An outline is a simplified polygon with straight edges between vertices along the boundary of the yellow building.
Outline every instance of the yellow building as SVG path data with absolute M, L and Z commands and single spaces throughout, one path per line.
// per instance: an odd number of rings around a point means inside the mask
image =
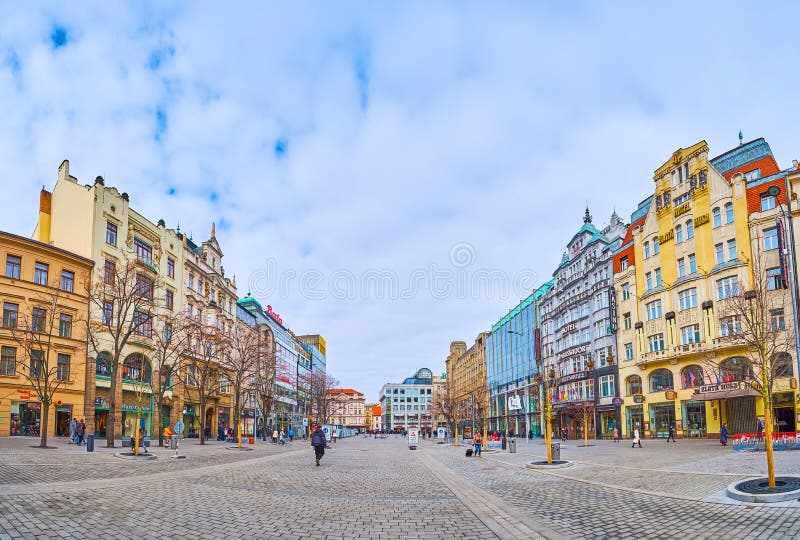
M 0 231 L 0 257 L 5 263 L 5 271 L 0 278 L 0 299 L 3 309 L 3 321 L 0 330 L 0 436 L 17 435 L 39 435 L 42 421 L 40 400 L 34 388 L 22 373 L 32 374 L 34 347 L 26 346 L 26 329 L 37 325 L 44 334 L 38 344 L 50 342 L 42 349 L 49 357 L 42 360 L 43 369 L 52 374 L 46 387 L 54 391 L 48 418 L 48 437 L 68 435 L 68 423 L 71 418 L 88 418 L 93 412 L 93 401 L 85 401 L 86 373 L 86 343 L 85 326 L 89 303 L 84 284 L 91 274 L 93 262 L 86 258 L 43 243 Z
M 488 389 L 486 379 L 486 350 L 485 345 L 489 332 L 481 332 L 476 338 L 474 344 L 467 349 L 465 342 L 459 341 L 451 342 L 449 355 L 446 360 L 446 378 L 449 384 L 453 385 L 451 391 L 458 405 L 459 419 L 463 423 L 474 418 L 482 425 L 482 419 L 480 411 L 487 406 L 481 403 L 488 403 Z
M 706 141 L 675 151 L 669 160 L 654 172 L 655 194 L 643 202 L 632 216 L 629 232 L 615 256 L 615 290 L 617 299 L 619 364 L 623 414 L 623 432 L 629 435 L 636 426 L 646 437 L 666 437 L 672 425 L 681 437 L 716 437 L 723 422 L 728 424 L 730 434 L 756 430 L 758 416 L 764 412 L 756 393 L 745 382 L 748 377 L 747 351 L 735 336 L 738 322 L 729 313 L 729 298 L 753 282 L 753 258 L 763 252 L 768 267 L 773 271 L 772 235 L 778 211 L 774 201 L 760 202 L 779 171 L 768 145 L 760 138 L 710 160 Z M 789 387 L 791 378 L 783 375 L 775 388 Z M 770 239 L 764 247 L 765 227 Z

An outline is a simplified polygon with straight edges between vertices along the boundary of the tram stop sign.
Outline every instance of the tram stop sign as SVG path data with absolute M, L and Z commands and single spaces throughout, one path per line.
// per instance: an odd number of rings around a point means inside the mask
M 183 433 L 185 426 L 183 421 L 179 420 L 175 423 L 174 427 L 174 431 L 179 435 Z

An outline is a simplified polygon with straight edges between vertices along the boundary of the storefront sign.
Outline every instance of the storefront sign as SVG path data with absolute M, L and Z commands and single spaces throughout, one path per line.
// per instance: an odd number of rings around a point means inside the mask
M 641 394 L 637 394 L 633 396 L 633 398 L 635 403 L 643 403 L 645 400 L 644 396 Z
M 95 408 L 96 407 L 108 407 L 108 404 L 105 398 L 101 397 L 96 397 L 94 401 Z
M 23 400 L 33 399 L 37 399 L 37 397 L 38 397 L 36 393 L 30 390 L 24 389 L 16 389 L 17 393 L 19 394 L 19 398 Z
M 123 403 L 122 406 L 122 410 L 128 412 L 135 412 L 139 410 L 140 410 L 140 406 L 133 404 L 127 404 Z M 140 411 L 145 412 L 149 412 L 150 410 L 149 406 L 146 407 L 142 406 Z
M 669 390 L 665 391 L 665 398 L 668 400 L 676 400 L 677 396 L 677 392 L 673 390 Z
M 623 403 L 623 399 L 619 397 L 614 397 L 612 400 L 612 405 L 617 406 L 621 406 Z
M 729 390 L 737 390 L 743 388 L 743 383 L 740 381 L 737 382 L 723 383 L 715 385 L 708 385 L 700 386 L 696 392 L 700 394 L 707 393 L 724 391 Z
M 271 316 L 274 319 L 280 324 L 282 325 L 283 323 L 282 319 L 278 314 L 274 312 L 271 305 L 267 305 L 267 314 Z
M 522 409 L 522 404 L 520 396 L 509 396 L 507 402 L 509 410 L 518 410 Z
M 583 371 L 581 372 L 574 373 L 561 377 L 559 380 L 559 384 L 563 384 L 572 382 L 582 380 L 588 377 L 588 371 Z
M 694 224 L 695 228 L 703 225 L 709 222 L 710 221 L 709 214 L 704 214 L 699 216 L 694 219 Z
M 688 201 L 687 201 L 678 206 L 674 209 L 674 217 L 677 217 L 690 211 L 690 205 Z
M 612 334 L 616 334 L 618 328 L 617 313 L 617 305 L 616 296 L 613 288 L 608 289 L 609 301 L 609 312 L 611 324 L 611 330 Z
M 792 406 L 794 402 L 794 394 L 791 392 L 782 392 L 780 393 L 776 393 L 772 395 L 773 406 Z

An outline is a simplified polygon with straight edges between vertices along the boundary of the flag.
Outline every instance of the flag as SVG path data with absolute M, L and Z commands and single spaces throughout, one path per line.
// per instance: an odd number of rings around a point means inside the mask
M 728 382 L 733 382 L 733 377 L 730 371 L 728 371 L 727 374 L 728 378 Z
M 692 389 L 693 388 L 695 387 L 695 382 L 696 378 L 694 374 L 691 372 L 690 371 L 689 376 Z
M 686 373 L 683 373 L 682 376 L 682 384 L 683 388 L 687 388 L 687 378 Z

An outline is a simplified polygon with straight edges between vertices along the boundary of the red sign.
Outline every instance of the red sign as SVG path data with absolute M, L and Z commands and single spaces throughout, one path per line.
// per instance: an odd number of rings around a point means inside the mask
M 38 395 L 30 390 L 18 389 L 17 389 L 20 399 L 37 399 Z
M 274 312 L 271 305 L 267 305 L 267 314 L 271 316 L 274 319 L 280 324 L 282 325 L 283 323 L 282 319 L 278 314 Z

